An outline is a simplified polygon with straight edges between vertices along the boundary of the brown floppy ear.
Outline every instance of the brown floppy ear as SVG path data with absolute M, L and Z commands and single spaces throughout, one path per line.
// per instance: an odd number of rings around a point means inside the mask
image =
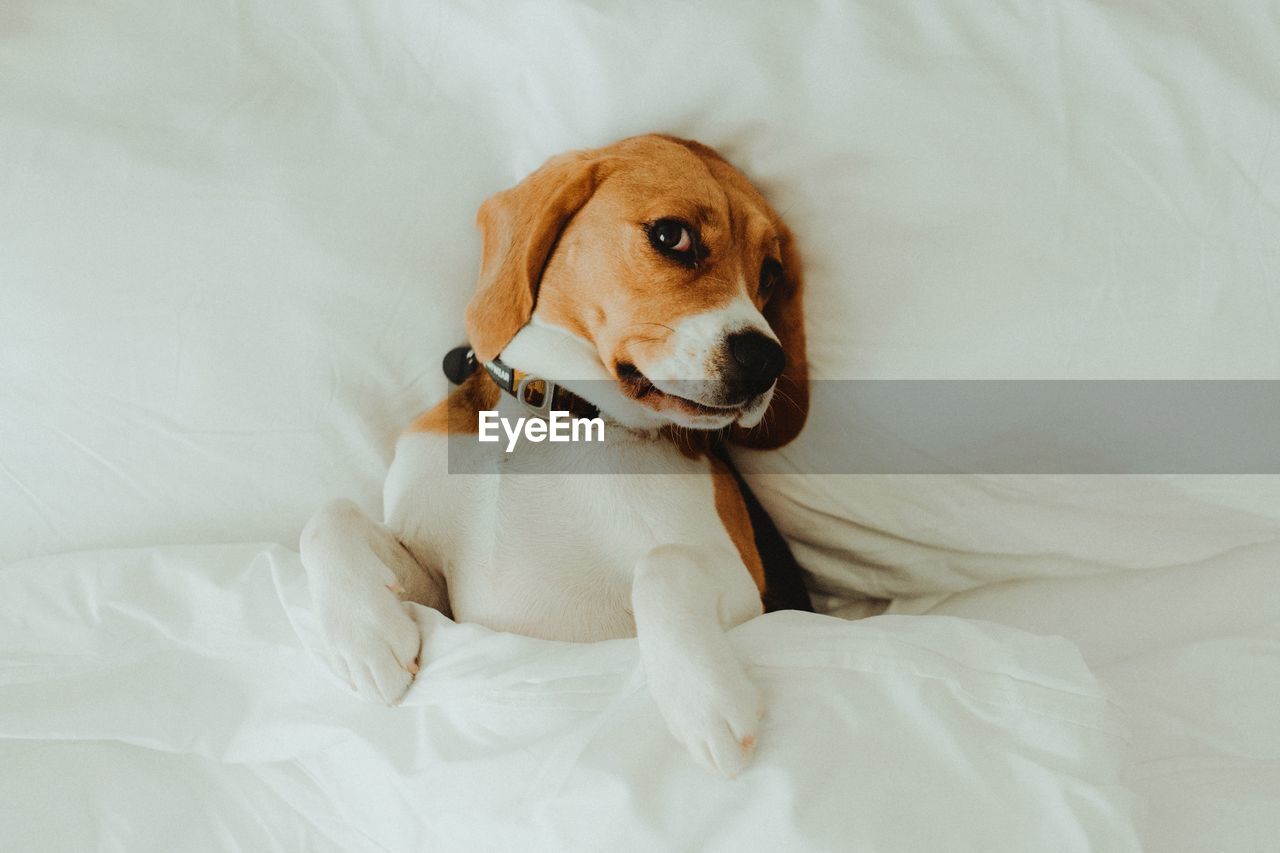
M 803 271 L 793 235 L 784 228 L 781 240 L 781 257 L 784 279 L 762 312 L 781 343 L 786 355 L 786 367 L 777 382 L 772 400 L 761 422 L 752 428 L 733 427 L 728 438 L 734 443 L 755 449 L 773 449 L 787 444 L 799 434 L 807 418 L 809 406 L 808 372 L 803 311 Z
M 599 179 L 601 160 L 591 151 L 574 151 L 554 157 L 520 183 L 485 200 L 477 214 L 476 223 L 482 234 L 482 262 L 476 292 L 465 310 L 465 324 L 470 343 L 479 361 L 493 360 L 532 316 L 542 272 L 563 229 L 594 192 Z

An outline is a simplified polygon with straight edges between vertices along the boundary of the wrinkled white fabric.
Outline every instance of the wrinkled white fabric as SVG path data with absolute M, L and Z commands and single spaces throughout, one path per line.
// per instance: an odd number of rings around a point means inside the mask
M 1280 135 L 1274 101 L 1280 86 L 1280 9 L 1252 0 L 1170 9 L 1163 5 L 1017 2 L 995 6 L 806 2 L 743 9 L 736 3 L 482 2 L 188 2 L 163 11 L 141 0 L 92 7 L 21 0 L 8 3 L 0 31 L 0 283 L 0 559 L 92 547 L 264 539 L 292 546 L 304 519 L 328 497 L 346 495 L 373 509 L 395 434 L 445 390 L 438 359 L 462 338 L 462 308 L 472 289 L 480 245 L 471 223 L 478 204 L 558 152 L 656 129 L 717 145 L 767 192 L 798 235 L 807 264 L 810 358 L 815 378 L 1280 378 Z M 1220 478 L 1209 494 L 1194 480 L 805 478 L 769 482 L 761 496 L 821 582 L 836 594 L 947 592 L 1011 577 L 1165 565 L 1186 546 L 1202 557 L 1277 534 L 1280 492 L 1275 479 Z M 789 471 L 786 451 L 762 463 Z
M 1123 777 L 1144 802 L 1144 848 L 1159 853 L 1199 853 L 1206 850 L 1237 851 L 1270 849 L 1280 833 L 1280 690 L 1280 601 L 1276 580 L 1280 575 L 1280 553 L 1269 547 L 1250 547 L 1209 560 L 1137 573 L 1051 580 L 1040 579 L 998 584 L 933 601 L 898 601 L 892 609 L 899 613 L 931 613 L 992 620 L 1038 633 L 1063 636 L 1078 644 L 1087 662 L 1124 711 L 1132 738 L 1132 759 Z
M 471 221 L 478 203 L 559 151 L 659 128 L 719 146 L 760 184 L 798 234 L 807 264 L 810 358 L 815 378 L 1207 378 L 1280 376 L 1280 125 L 1280 12 L 1274 2 L 919 4 L 799 2 L 744 9 L 736 3 L 483 2 L 117 2 L 108 6 L 9 0 L 0 26 L 0 562 L 75 549 L 264 539 L 292 547 L 305 518 L 328 497 L 352 496 L 374 511 L 395 433 L 445 389 L 437 360 L 458 341 L 480 249 Z M 274 579 L 286 551 L 88 552 L 4 572 L 0 847 L 7 849 L 383 849 L 373 825 L 400 828 L 432 793 L 455 805 L 431 826 L 465 825 L 471 807 L 447 780 L 483 778 L 487 759 L 468 750 L 529 734 L 529 764 L 564 767 L 606 696 L 621 695 L 626 654 L 608 646 L 569 651 L 453 628 L 463 669 L 431 689 L 459 691 L 549 662 L 586 671 L 580 718 L 542 730 L 573 694 L 556 675 L 553 709 L 514 703 L 527 728 L 485 730 L 487 705 L 452 715 L 415 693 L 407 718 L 341 702 L 283 622 Z M 1275 478 L 866 477 L 765 477 L 758 491 L 834 608 L 852 594 L 935 596 L 1017 578 L 1051 578 L 970 592 L 937 607 L 1071 637 L 1123 705 L 1140 759 L 1125 778 L 1147 799 L 1150 850 L 1265 849 L 1275 837 L 1275 634 L 1249 610 L 1272 599 L 1280 494 Z M 894 784 L 893 831 L 945 831 L 895 808 L 948 806 L 914 774 L 971 701 L 955 692 L 916 715 L 874 717 L 907 694 L 849 672 L 867 702 L 800 726 L 794 761 L 828 759 L 822 784 L 802 765 L 744 782 L 742 808 L 692 797 L 693 775 L 664 788 L 624 788 L 606 767 L 537 814 L 546 829 L 595 796 L 610 816 L 634 808 L 653 834 L 733 808 L 734 826 L 778 818 L 759 838 L 810 824 L 826 832 L 826 814 Z M 900 622 L 844 626 L 770 618 L 739 637 L 814 629 L 789 662 L 830 647 L 827 631 L 891 649 L 893 665 L 912 660 Z M 449 745 L 425 740 L 430 716 L 468 735 L 448 775 L 415 775 Z M 964 732 L 950 747 L 981 776 L 983 743 L 1018 749 L 1018 731 Z M 965 648 L 997 629 L 928 620 L 918 643 Z M 676 766 L 652 718 L 634 761 Z M 773 721 L 761 757 L 782 761 L 786 722 Z M 999 631 L 991 656 L 1004 662 L 1027 638 Z M 894 765 L 876 733 L 921 749 Z M 846 762 L 819 731 L 855 731 Z M 1092 768 L 1113 754 L 1099 745 L 1067 756 Z M 1048 672 L 1050 647 L 1035 643 L 1031 671 Z M 366 788 L 341 773 L 384 777 L 396 784 Z M 1030 737 L 1064 737 L 1041 718 Z M 788 472 L 787 452 L 756 461 Z M 868 748 L 881 775 L 859 775 Z
M 721 780 L 698 767 L 669 735 L 643 682 L 634 639 L 582 645 L 542 641 L 454 623 L 420 607 L 426 666 L 400 708 L 379 707 L 356 700 L 307 650 L 317 641 L 298 555 L 279 547 L 243 545 L 91 552 L 22 562 L 0 571 L 0 798 L 0 850 L 104 850 L 710 850 L 846 849 L 896 851 L 944 849 L 1136 851 L 1131 796 L 1118 781 L 1127 748 L 1118 715 L 1069 642 L 948 616 L 848 621 L 813 614 L 779 613 L 756 619 L 731 633 L 769 707 L 754 764 L 735 781 Z

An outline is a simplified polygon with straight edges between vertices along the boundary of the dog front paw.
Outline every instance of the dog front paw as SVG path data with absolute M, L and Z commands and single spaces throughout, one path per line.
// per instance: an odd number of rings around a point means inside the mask
M 321 626 L 327 643 L 331 668 L 363 699 L 390 705 L 398 704 L 407 692 L 420 668 L 418 658 L 421 646 L 421 633 L 409 610 L 390 589 L 380 588 L 353 594 L 330 596 L 319 608 Z
M 700 676 L 692 672 L 679 674 L 669 673 L 650 679 L 651 689 L 664 719 L 673 735 L 702 767 L 728 778 L 736 777 L 750 763 L 757 741 L 763 709 L 759 691 L 739 668 L 736 672 Z

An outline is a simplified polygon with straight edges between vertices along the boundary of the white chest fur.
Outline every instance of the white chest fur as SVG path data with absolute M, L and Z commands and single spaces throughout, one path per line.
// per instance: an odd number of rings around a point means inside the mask
M 449 473 L 448 438 L 438 433 L 410 433 L 401 438 L 384 490 L 385 522 L 420 562 L 433 566 L 445 577 L 454 618 L 503 630 L 567 641 L 591 641 L 635 635 L 631 598 L 635 566 L 643 556 L 659 546 L 691 544 L 733 550 L 732 542 L 717 514 L 709 461 L 684 457 L 669 443 L 611 427 L 603 444 L 574 444 L 572 451 L 575 471 L 595 473 L 543 473 L 552 454 L 566 459 L 564 448 L 521 442 L 509 455 L 492 445 L 476 446 L 476 458 L 466 468 L 487 473 Z M 738 584 L 730 588 L 749 598 L 753 590 Z M 743 600 L 742 609 L 758 608 L 758 601 Z

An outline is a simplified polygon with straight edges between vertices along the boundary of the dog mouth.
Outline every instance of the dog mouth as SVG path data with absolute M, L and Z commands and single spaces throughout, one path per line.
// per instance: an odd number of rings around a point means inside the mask
M 623 393 L 629 398 L 658 411 L 675 410 L 687 415 L 732 420 L 745 411 L 750 403 L 749 399 L 733 405 L 711 405 L 661 389 L 632 363 L 620 362 L 616 366 L 616 374 Z

